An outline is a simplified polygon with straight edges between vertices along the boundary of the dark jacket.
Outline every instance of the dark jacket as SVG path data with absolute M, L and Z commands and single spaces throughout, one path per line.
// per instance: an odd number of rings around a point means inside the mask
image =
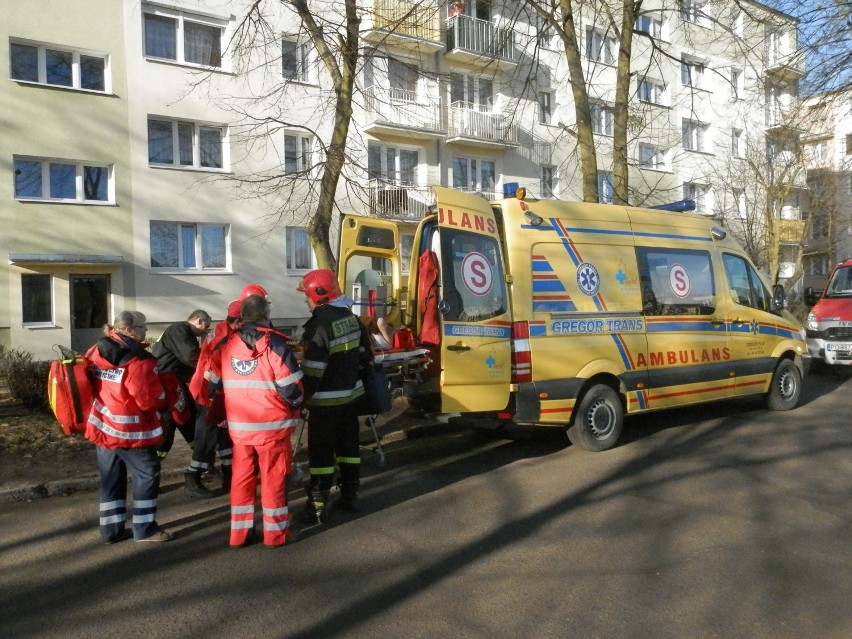
M 201 350 L 198 338 L 189 322 L 184 321 L 171 324 L 166 329 L 158 342 L 154 344 L 152 351 L 157 360 L 160 372 L 173 372 L 182 383 L 188 384 L 194 374 Z

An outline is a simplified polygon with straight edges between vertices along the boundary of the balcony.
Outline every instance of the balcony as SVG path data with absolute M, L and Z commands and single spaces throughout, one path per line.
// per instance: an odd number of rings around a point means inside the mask
M 439 138 L 447 134 L 447 125 L 441 110 L 440 98 L 426 99 L 415 92 L 397 89 L 373 86 L 365 90 L 365 106 L 366 120 L 364 131 L 373 135 L 390 134 L 398 134 L 402 131 L 416 132 L 420 137 Z
M 780 243 L 799 245 L 803 243 L 805 236 L 805 228 L 806 222 L 799 220 L 778 220 L 778 239 Z
M 370 181 L 368 185 L 369 197 L 369 214 L 375 217 L 402 220 L 418 220 L 423 218 L 429 206 L 435 203 L 434 193 L 429 187 L 412 185 L 397 181 L 375 179 Z
M 371 43 L 386 46 L 394 46 L 427 54 L 434 53 L 444 47 L 440 34 L 439 7 L 403 0 L 372 0 L 372 9 L 364 12 L 362 27 L 364 40 Z
M 801 58 L 796 52 L 789 52 L 777 50 L 768 50 L 765 69 L 766 74 L 773 78 L 787 82 L 798 80 L 804 75 L 804 71 Z
M 513 67 L 518 64 L 519 53 L 515 45 L 515 34 L 513 30 L 501 27 L 484 20 L 464 15 L 450 17 L 446 22 L 447 35 L 446 58 L 455 61 L 481 66 L 496 65 L 500 67 Z
M 508 147 L 517 147 L 519 143 L 519 127 L 513 123 L 510 117 L 503 113 L 493 111 L 488 107 L 462 102 L 456 102 L 451 105 L 449 110 L 448 143 L 474 143 L 482 147 L 490 147 L 496 149 L 504 149 Z
M 795 107 L 790 105 L 769 104 L 766 109 L 765 116 L 766 132 L 772 134 L 786 133 L 800 135 L 805 132 L 798 120 L 799 112 Z

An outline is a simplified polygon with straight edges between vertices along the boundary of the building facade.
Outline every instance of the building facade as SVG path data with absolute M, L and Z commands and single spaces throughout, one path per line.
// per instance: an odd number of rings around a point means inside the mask
M 296 331 L 308 314 L 296 285 L 316 263 L 306 236 L 330 137 L 335 103 L 328 67 L 300 21 L 284 2 L 261 3 L 264 29 L 250 33 L 244 12 L 254 4 L 243 0 L 1 2 L 0 111 L 5 119 L 0 143 L 0 343 L 31 351 L 37 358 L 50 358 L 53 343 L 81 350 L 93 343 L 103 324 L 123 309 L 141 310 L 148 317 L 153 338 L 168 324 L 204 307 L 216 320 L 249 281 L 263 284 L 273 301 L 274 325 Z M 559 35 L 532 9 L 518 2 L 362 0 L 359 61 L 338 211 L 394 218 L 413 226 L 432 202 L 429 186 L 443 185 L 494 197 L 511 183 L 523 184 L 534 196 L 579 199 L 580 187 L 571 81 Z M 798 103 L 795 22 L 755 3 L 755 12 L 733 11 L 727 3 L 646 2 L 636 24 L 629 134 L 630 200 L 636 206 L 694 198 L 698 211 L 744 233 L 764 216 L 767 186 L 743 168 L 770 148 L 777 157 L 795 130 L 786 119 Z M 599 161 L 601 201 L 612 201 L 611 155 L 617 45 L 605 20 L 583 9 L 577 21 Z M 802 179 L 784 192 L 777 216 L 799 223 Z M 342 20 L 340 2 L 312 2 L 327 31 Z

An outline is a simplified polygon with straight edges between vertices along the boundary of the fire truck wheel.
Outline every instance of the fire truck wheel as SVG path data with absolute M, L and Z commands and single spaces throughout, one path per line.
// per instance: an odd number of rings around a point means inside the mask
M 765 397 L 767 407 L 772 410 L 782 411 L 791 410 L 798 404 L 802 389 L 802 377 L 794 362 L 788 359 L 783 359 L 777 366 L 772 378 L 770 388 Z
M 572 422 L 567 431 L 568 437 L 572 444 L 584 450 L 595 452 L 605 451 L 613 447 L 617 442 L 623 429 L 624 417 L 624 411 L 622 403 L 617 393 L 609 386 L 598 384 L 588 389 L 574 414 Z

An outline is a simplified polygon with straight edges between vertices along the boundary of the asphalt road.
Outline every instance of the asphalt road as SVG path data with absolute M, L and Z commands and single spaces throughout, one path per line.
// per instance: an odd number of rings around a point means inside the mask
M 99 544 L 97 529 L 97 496 L 93 492 L 0 506 L 0 637 L 266 637 L 699 638 L 852 638 L 852 479 L 850 377 L 810 376 L 802 406 L 789 413 L 768 413 L 757 399 L 630 418 L 623 446 L 596 455 L 567 447 L 558 433 L 518 431 L 509 437 L 446 426 L 423 426 L 407 439 L 386 443 L 387 466 L 379 469 L 374 458 L 365 457 L 361 515 L 338 517 L 328 528 L 305 531 L 297 542 L 282 549 L 227 549 L 228 505 L 224 496 L 205 502 L 188 502 L 175 480 L 166 486 L 158 520 L 180 536 L 170 544 Z

